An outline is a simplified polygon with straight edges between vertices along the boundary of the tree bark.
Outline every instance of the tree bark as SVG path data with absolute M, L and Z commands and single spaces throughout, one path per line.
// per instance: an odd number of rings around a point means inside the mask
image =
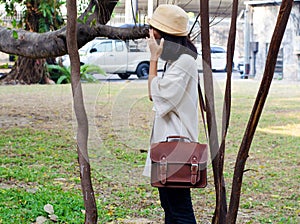
M 44 33 L 36 33 L 18 29 L 20 30 L 9 29 L 0 26 L 0 39 L 5 41 L 0 41 L 0 51 L 5 53 L 19 55 L 31 58 L 44 58 L 61 56 L 68 53 L 66 43 L 66 26 L 65 26 L 58 30 Z M 113 0 L 101 1 L 103 0 L 91 0 L 89 5 L 85 12 L 78 18 L 78 21 L 83 21 L 86 16 L 88 18 L 85 23 L 81 22 L 77 22 L 77 43 L 79 48 L 96 37 L 103 36 L 110 38 L 121 39 L 133 39 L 144 38 L 148 36 L 148 29 L 146 26 L 131 28 L 121 28 L 105 25 L 109 20 L 117 1 Z M 15 39 L 13 36 L 13 32 L 17 32 L 19 38 Z M 96 6 L 94 11 L 93 8 L 94 4 Z
M 5 83 L 19 83 L 26 84 L 37 83 L 41 80 L 47 78 L 47 74 L 43 63 L 38 70 L 33 71 L 33 68 L 38 67 L 18 67 L 27 64 L 34 64 L 34 59 L 51 58 L 63 55 L 67 53 L 66 38 L 66 26 L 57 31 L 44 33 L 43 34 L 37 33 L 38 29 L 38 16 L 41 16 L 34 9 L 35 4 L 27 4 L 27 9 L 26 28 L 32 32 L 21 30 L 9 30 L 0 26 L 0 39 L 5 39 L 6 41 L 0 42 L 0 51 L 25 57 L 18 57 L 18 61 L 4 80 Z M 96 37 L 99 36 L 105 36 L 110 38 L 127 39 L 134 39 L 146 37 L 148 33 L 144 27 L 136 28 L 130 30 L 126 29 L 116 28 L 103 25 L 107 23 L 117 2 L 113 0 L 107 1 L 95 0 L 91 0 L 86 10 L 78 19 L 78 30 L 77 35 L 79 48 Z M 15 32 L 17 32 L 18 39 L 13 38 Z
M 19 56 L 11 70 L 4 79 L 3 82 L 7 84 L 34 84 L 40 82 L 47 77 L 47 75 L 44 64 L 46 60 L 42 59 L 33 59 L 25 57 Z M 39 28 L 39 20 L 42 14 L 38 13 L 38 9 L 39 3 L 33 0 L 34 1 L 27 1 L 26 3 L 25 26 L 25 30 L 32 32 L 38 32 Z
M 0 42 L 0 51 L 11 54 L 20 55 L 31 58 L 44 58 L 61 56 L 68 53 L 66 43 L 66 26 L 56 31 L 44 33 L 36 33 L 30 32 L 23 30 L 17 30 L 18 35 L 18 39 L 13 39 L 13 30 L 9 30 L 6 28 L 0 26 L 0 39 L 8 41 L 6 42 Z M 104 25 L 99 24 L 91 27 L 91 26 L 84 24 L 78 23 L 77 34 L 78 48 L 82 47 L 83 45 L 92 40 L 96 37 L 103 36 L 114 39 L 133 39 L 144 38 L 148 36 L 148 27 L 137 27 L 129 29 L 127 28 L 121 28 Z
M 231 224 L 236 223 L 237 216 L 240 200 L 241 189 L 243 177 L 244 170 L 249 151 L 254 135 L 257 126 L 268 94 L 273 77 L 278 53 L 288 20 L 289 18 L 293 3 L 293 0 L 283 0 L 280 9 L 276 24 L 271 41 L 269 49 L 267 58 L 266 65 L 261 83 L 250 117 L 238 154 L 235 165 L 233 181 L 232 182 L 232 188 L 230 200 L 229 209 L 226 219 L 226 223 Z
M 7 75 L 3 81 L 4 83 L 9 84 L 30 84 L 42 82 L 45 77 L 45 69 L 44 64 L 46 60 L 44 59 L 33 59 L 25 57 L 19 56 L 8 75 Z
M 224 192 L 224 180 L 222 175 L 220 172 L 220 161 L 222 161 L 222 156 L 219 152 L 219 146 L 216 120 L 214 100 L 214 90 L 212 76 L 211 64 L 210 43 L 209 18 L 209 0 L 201 0 L 200 3 L 201 32 L 202 52 L 203 68 L 204 82 L 205 96 L 206 112 L 208 129 L 210 150 L 213 168 L 215 190 L 216 194 L 216 204 L 212 223 L 223 223 L 223 216 L 221 216 L 226 209 L 226 204 L 222 203 L 223 199 Z
M 231 82 L 232 70 L 233 58 L 235 42 L 236 30 L 236 26 L 238 6 L 238 0 L 234 0 L 232 7 L 232 12 L 230 29 L 228 38 L 227 49 L 227 77 L 224 98 L 223 108 L 222 127 L 222 137 L 217 159 L 216 164 L 216 170 L 218 170 L 218 176 L 219 180 L 217 184 L 221 185 L 217 187 L 220 195 L 216 197 L 218 201 L 216 205 L 214 216 L 212 222 L 215 223 L 226 223 L 227 207 L 226 193 L 226 189 L 223 172 L 224 168 L 224 163 L 226 143 L 226 138 L 229 125 L 231 108 Z
M 77 133 L 77 145 L 78 159 L 80 170 L 80 175 L 82 191 L 84 201 L 85 211 L 85 224 L 97 224 L 97 208 L 92 185 L 91 178 L 90 166 L 88 154 L 87 144 L 88 138 L 88 121 L 85 109 L 83 98 L 82 88 L 80 80 L 80 62 L 77 43 L 77 28 L 76 24 L 77 14 L 77 5 L 75 0 L 67 0 L 67 12 L 68 16 L 67 21 L 67 48 L 70 56 L 71 68 L 71 82 L 73 97 L 74 105 L 74 109 L 77 121 L 78 126 Z

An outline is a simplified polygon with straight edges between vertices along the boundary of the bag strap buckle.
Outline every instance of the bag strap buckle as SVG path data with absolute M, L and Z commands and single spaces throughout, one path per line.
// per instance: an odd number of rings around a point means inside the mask
M 167 162 L 165 154 L 164 156 L 162 156 L 160 163 L 160 181 L 162 184 L 166 184 L 167 178 Z
M 191 162 L 191 184 L 195 185 L 197 181 L 197 177 L 199 169 L 199 167 L 197 159 L 194 155 Z

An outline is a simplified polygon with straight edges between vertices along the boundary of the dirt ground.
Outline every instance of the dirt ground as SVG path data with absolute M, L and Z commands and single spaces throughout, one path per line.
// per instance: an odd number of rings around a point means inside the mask
M 150 132 L 150 127 L 152 120 L 151 110 L 141 113 L 140 108 L 148 108 L 150 105 L 144 105 L 142 99 L 147 96 L 146 84 L 139 82 L 135 83 L 131 91 L 131 97 L 127 104 L 125 96 L 127 93 L 126 85 L 130 85 L 130 81 L 119 87 L 123 88 L 120 94 L 114 95 L 111 83 L 105 83 L 84 85 L 85 105 L 89 117 L 90 137 L 89 143 L 91 148 L 96 145 L 98 145 L 106 138 L 113 137 L 117 133 L 121 140 L 128 139 L 135 139 L 135 149 L 139 150 L 146 147 L 136 135 L 141 134 L 148 136 Z M 72 95 L 70 85 L 45 85 L 23 86 L 18 85 L 14 86 L 0 86 L 0 96 L 1 100 L 0 117 L 0 128 L 4 129 L 12 127 L 30 127 L 35 129 L 56 130 L 58 132 L 62 129 L 73 131 L 74 137 L 76 132 L 76 123 L 72 106 Z M 205 214 L 205 217 L 197 218 L 204 221 L 200 223 L 210 223 L 213 205 L 207 205 L 207 195 L 199 194 L 194 196 L 197 202 L 194 209 L 201 215 Z M 260 213 L 267 213 L 272 211 L 268 209 L 259 211 L 255 209 L 240 209 L 237 223 L 253 223 L 253 217 L 259 216 Z M 125 220 L 124 223 L 157 223 L 157 221 L 142 219 L 136 219 L 132 220 Z M 132 132 L 128 132 L 118 129 L 121 125 L 128 126 Z M 210 182 L 208 188 L 211 191 L 207 193 L 213 195 L 213 183 Z M 120 108 L 117 106 L 119 101 L 123 102 L 124 107 Z M 126 116 L 117 115 L 122 111 Z M 141 133 L 136 133 L 135 130 L 139 130 L 143 129 Z M 110 132 L 110 127 L 114 127 L 114 132 Z M 138 171 L 142 172 L 142 166 Z
M 73 129 L 74 137 L 76 132 L 76 124 L 74 114 L 72 108 L 72 95 L 70 85 L 35 85 L 33 89 L 32 86 L 23 86 L 17 85 L 15 86 L 2 86 L 2 91 L 0 91 L 1 102 L 0 117 L 0 128 L 4 129 L 14 127 L 24 128 L 28 127 L 36 129 L 55 130 L 59 132 L 62 128 L 68 130 Z M 92 147 L 112 135 L 108 130 L 111 125 L 115 126 L 117 125 L 111 122 L 112 116 L 120 109 L 104 103 L 106 99 L 110 101 L 108 91 L 109 87 L 101 87 L 101 83 L 97 92 L 94 91 L 98 88 L 94 86 L 91 88 L 88 87 L 84 88 L 85 92 L 85 103 L 90 122 L 90 138 L 89 143 Z M 148 113 L 138 115 L 138 111 L 131 107 L 130 116 L 135 118 L 146 124 L 144 134 L 148 135 L 150 131 L 150 123 L 151 115 Z M 206 197 L 203 202 L 195 204 L 195 209 L 202 214 L 207 214 L 207 218 L 201 217 L 202 223 L 208 223 L 211 219 L 211 210 L 204 208 Z M 158 220 L 136 219 L 124 220 L 124 223 L 158 223 Z M 97 106 L 95 106 L 95 101 L 102 107 L 101 115 L 97 115 Z M 245 222 L 250 215 L 241 212 L 240 215 Z M 135 147 L 138 151 L 143 146 L 139 145 L 139 139 L 135 138 L 137 142 Z M 138 105 L 140 100 L 136 100 L 135 107 L 143 107 L 143 105 Z M 204 195 L 196 195 L 197 201 Z M 100 118 L 105 122 L 100 123 L 96 121 Z M 136 171 L 142 173 L 142 166 Z M 137 92 L 141 92 L 138 86 L 136 88 Z M 133 137 L 135 133 L 125 133 L 125 135 L 132 134 Z M 98 131 L 100 127 L 102 131 Z
M 76 122 L 72 106 L 72 95 L 70 85 L 36 85 L 32 86 L 16 85 L 14 86 L 11 85 L 7 86 L 0 86 L 0 88 L 4 88 L 0 92 L 1 101 L 0 116 L 0 129 L 6 129 L 14 127 L 23 128 L 32 128 L 38 130 L 50 130 L 60 132 L 60 130 L 68 130 L 76 136 Z M 94 104 L 96 100 L 94 95 L 89 93 L 89 88 L 85 89 L 86 94 L 85 104 L 90 123 L 89 127 L 90 131 L 89 148 L 92 148 L 99 144 L 102 140 L 100 140 L 110 133 L 105 131 L 100 133 L 96 128 L 96 123 L 92 121 L 100 117 L 94 117 L 95 104 Z M 143 218 L 137 218 L 135 219 L 123 220 L 122 223 L 134 224 L 144 224 L 157 223 L 159 222 Z M 105 120 L 110 120 L 109 115 L 110 114 L 109 107 L 103 107 L 106 108 L 101 117 Z M 106 194 L 105 190 L 98 189 L 100 186 L 94 186 L 95 193 Z M 96 159 L 91 159 L 93 163 L 97 163 Z M 7 184 L 0 186 L 9 187 Z M 112 167 L 107 167 L 108 171 Z M 97 88 L 92 88 L 93 90 L 97 90 Z M 107 124 L 107 128 L 111 125 Z

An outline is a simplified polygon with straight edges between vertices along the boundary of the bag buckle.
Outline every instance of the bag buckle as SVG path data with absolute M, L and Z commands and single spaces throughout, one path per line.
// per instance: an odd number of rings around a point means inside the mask
M 162 156 L 160 163 L 160 180 L 162 184 L 166 184 L 167 176 L 167 163 L 166 156 Z
M 197 172 L 198 170 L 199 165 L 197 164 L 191 164 L 191 171 L 193 172 Z
M 197 176 L 199 169 L 199 164 L 198 166 L 197 158 L 195 157 L 192 158 L 191 169 L 191 184 L 195 185 L 197 180 Z

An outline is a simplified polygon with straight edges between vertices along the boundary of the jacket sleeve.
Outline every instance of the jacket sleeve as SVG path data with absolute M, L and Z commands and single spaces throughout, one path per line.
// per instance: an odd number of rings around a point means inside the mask
M 172 110 L 176 110 L 176 106 L 180 103 L 182 98 L 185 93 L 186 95 L 186 89 L 189 81 L 191 77 L 188 70 L 189 65 L 185 63 L 185 60 L 179 60 L 173 63 L 167 70 L 162 78 L 160 77 L 156 77 L 152 80 L 151 87 L 151 95 L 154 103 L 154 107 L 157 114 L 162 117 Z

